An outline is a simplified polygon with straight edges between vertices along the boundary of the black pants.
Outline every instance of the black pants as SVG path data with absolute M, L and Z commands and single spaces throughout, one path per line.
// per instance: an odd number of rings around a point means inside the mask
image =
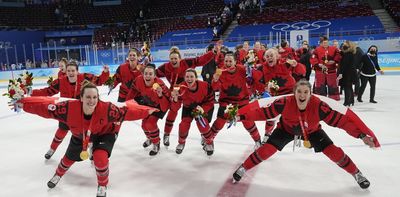
M 351 82 L 347 82 L 342 85 L 342 88 L 343 86 L 345 96 L 344 105 L 349 105 L 354 104 L 354 98 L 352 84 Z
M 365 90 L 367 83 L 368 81 L 370 85 L 370 101 L 373 101 L 375 96 L 376 78 L 376 76 L 371 77 L 367 77 L 362 75 L 360 75 L 361 85 L 358 95 L 358 100 L 361 100 L 363 94 Z

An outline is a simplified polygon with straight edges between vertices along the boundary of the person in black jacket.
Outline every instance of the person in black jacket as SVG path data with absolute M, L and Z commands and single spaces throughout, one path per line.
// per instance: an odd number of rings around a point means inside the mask
M 305 77 L 309 82 L 311 72 L 312 70 L 310 61 L 311 55 L 310 49 L 309 45 L 305 43 L 301 48 L 302 49 L 298 49 L 298 53 L 300 53 L 300 58 L 299 62 L 305 65 L 306 69 L 306 73 Z
M 212 77 L 215 72 L 218 65 L 214 58 L 212 60 L 202 67 L 201 75 L 204 81 L 210 84 L 211 86 L 211 83 Z M 207 48 L 207 52 L 213 50 L 214 46 L 214 44 L 210 44 Z
M 362 58 L 364 54 L 364 52 L 361 48 L 357 46 L 356 49 L 356 53 L 354 59 L 354 64 L 357 72 L 356 77 L 356 79 L 354 81 L 354 92 L 356 96 L 358 96 L 360 87 L 360 80 L 359 71 L 361 67 L 362 63 L 361 65 Z
M 358 99 L 357 97 L 358 102 L 363 102 L 362 99 L 362 94 L 363 94 L 367 84 L 368 81 L 370 85 L 370 103 L 376 103 L 378 102 L 374 100 L 375 95 L 376 75 L 376 70 L 380 72 L 382 74 L 384 74 L 383 70 L 380 69 L 378 62 L 378 55 L 377 57 L 378 50 L 377 46 L 373 45 L 371 45 L 368 50 L 367 52 L 368 53 L 363 56 L 361 61 L 362 65 L 361 69 L 360 70 L 360 75 L 361 85 L 360 90 L 358 94 Z
M 340 86 L 344 88 L 345 97 L 344 106 L 347 106 L 354 105 L 354 98 L 352 86 L 356 78 L 355 57 L 356 51 L 355 44 L 347 40 L 342 44 L 341 49 L 341 54 L 342 58 L 339 64 L 340 66 L 338 72 L 338 80 L 340 80 Z

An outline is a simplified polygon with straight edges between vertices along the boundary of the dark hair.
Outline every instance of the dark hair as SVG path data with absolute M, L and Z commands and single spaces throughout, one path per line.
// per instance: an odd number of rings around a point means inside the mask
M 312 92 L 311 89 L 311 83 L 307 80 L 303 78 L 301 79 L 294 85 L 293 89 L 293 93 L 295 93 L 295 92 L 298 87 L 302 85 L 306 85 L 310 90 L 310 94 Z
M 96 89 L 98 95 L 99 95 L 98 90 L 96 85 L 91 82 L 87 80 L 84 80 L 82 83 L 80 91 L 80 97 L 82 98 L 84 94 L 85 89 L 89 89 L 92 88 Z
M 156 65 L 152 63 L 149 63 L 145 66 L 148 67 L 146 66 L 153 67 L 155 69 L 156 69 Z
M 70 65 L 71 66 L 76 67 L 76 70 L 79 70 L 78 64 L 74 61 L 69 62 L 66 66 L 67 69 Z
M 190 72 L 194 73 L 196 80 L 198 78 L 197 71 L 196 70 L 192 68 L 188 68 L 185 72 L 186 73 Z
M 235 57 L 235 53 L 231 51 L 227 51 L 225 55 L 226 56 L 230 56 Z
M 324 41 L 328 41 L 329 40 L 327 36 L 324 36 L 320 37 L 320 43 L 322 43 Z
M 213 50 L 214 46 L 214 44 L 209 44 L 207 47 L 207 52 Z
M 376 48 L 376 53 L 378 53 L 378 47 L 376 45 L 372 45 L 368 48 L 367 52 L 370 52 L 370 50 L 372 47 Z
M 148 68 L 153 70 L 155 74 L 156 72 L 155 65 L 153 64 L 149 64 L 145 66 L 143 70 L 144 73 L 144 70 Z

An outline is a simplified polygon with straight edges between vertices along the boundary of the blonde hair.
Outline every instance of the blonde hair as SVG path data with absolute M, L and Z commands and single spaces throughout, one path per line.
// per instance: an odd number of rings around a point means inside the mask
M 174 46 L 170 48 L 170 54 L 168 55 L 177 54 L 180 59 L 181 57 L 181 55 L 178 47 L 176 46 Z

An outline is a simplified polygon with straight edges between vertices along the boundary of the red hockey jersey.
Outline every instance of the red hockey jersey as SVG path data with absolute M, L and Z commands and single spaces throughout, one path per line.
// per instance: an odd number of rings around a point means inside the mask
M 74 83 L 70 83 L 68 79 L 68 77 L 62 77 L 55 80 L 51 83 L 49 87 L 41 89 L 33 90 L 31 96 L 52 96 L 58 93 L 60 93 L 61 98 L 62 97 L 69 98 L 79 98 L 80 96 L 80 90 L 82 82 L 85 80 L 91 81 L 93 83 L 99 86 L 105 83 L 109 76 L 109 72 L 102 72 L 101 76 L 96 76 L 92 74 L 88 73 L 79 73 L 77 77 L 77 81 Z
M 326 49 L 322 46 L 318 46 L 314 51 L 311 58 L 310 57 L 310 62 L 313 66 L 315 70 L 321 71 L 322 70 L 320 66 L 317 65 L 319 64 L 323 64 L 327 66 L 328 70 L 328 72 L 335 72 L 337 67 L 337 65 L 340 61 L 341 60 L 341 56 L 338 49 L 336 47 L 332 46 L 328 46 L 328 48 Z M 335 62 L 336 63 L 330 64 L 327 62 L 331 60 Z
M 170 88 L 173 88 L 174 85 L 179 84 L 184 81 L 184 79 L 185 71 L 189 68 L 194 68 L 198 66 L 202 66 L 206 64 L 214 58 L 215 58 L 215 54 L 211 51 L 210 51 L 199 57 L 193 58 L 189 58 L 180 60 L 178 68 L 174 68 L 170 62 L 165 63 L 160 66 L 156 69 L 156 73 L 157 77 L 166 77 L 166 78 L 170 84 Z
M 135 92 L 139 92 L 140 94 L 141 99 L 143 103 L 139 103 L 141 104 L 152 107 L 160 109 L 162 112 L 166 112 L 169 109 L 170 105 L 169 99 L 170 97 L 170 91 L 166 86 L 162 80 L 158 78 L 155 78 L 154 82 L 159 84 L 163 90 L 163 96 L 159 98 L 156 92 L 153 88 L 152 86 L 146 86 L 144 79 L 142 75 L 139 75 L 136 80 L 132 91 Z
M 183 103 L 184 107 L 188 108 L 193 109 L 198 106 L 201 106 L 207 115 L 208 111 L 214 107 L 214 92 L 211 88 L 209 84 L 206 82 L 197 80 L 196 85 L 197 83 L 197 88 L 193 91 L 186 88 L 181 87 L 179 91 L 180 96 L 179 97 L 178 102 L 173 102 L 171 103 L 177 111 Z M 180 85 L 188 87 L 187 86 L 189 85 L 185 82 L 184 82 Z
M 41 97 L 29 97 L 21 100 L 20 102 L 24 104 L 23 108 L 26 112 L 38 115 L 45 118 L 55 119 L 68 125 L 73 135 L 77 137 L 81 138 L 83 133 L 90 129 L 92 135 L 100 135 L 108 133 L 117 133 L 119 130 L 119 125 L 122 121 L 129 120 L 136 120 L 146 118 L 148 115 L 148 111 L 151 107 L 145 107 L 133 104 L 120 108 L 109 102 L 99 101 L 93 113 L 90 121 L 84 119 L 82 107 L 82 102 L 78 100 L 70 100 L 54 104 L 55 99 L 53 100 Z M 37 100 L 44 100 L 41 102 Z
M 117 68 L 116 72 L 113 77 L 114 79 L 114 89 L 120 82 L 121 84 L 119 91 L 119 100 L 127 100 L 132 98 L 127 98 L 127 96 L 131 90 L 136 78 L 140 75 L 142 74 L 139 69 L 132 70 L 130 67 L 129 61 L 126 61 L 126 62 L 122 64 Z M 138 94 L 136 93 L 131 92 L 130 95 L 133 98 Z

